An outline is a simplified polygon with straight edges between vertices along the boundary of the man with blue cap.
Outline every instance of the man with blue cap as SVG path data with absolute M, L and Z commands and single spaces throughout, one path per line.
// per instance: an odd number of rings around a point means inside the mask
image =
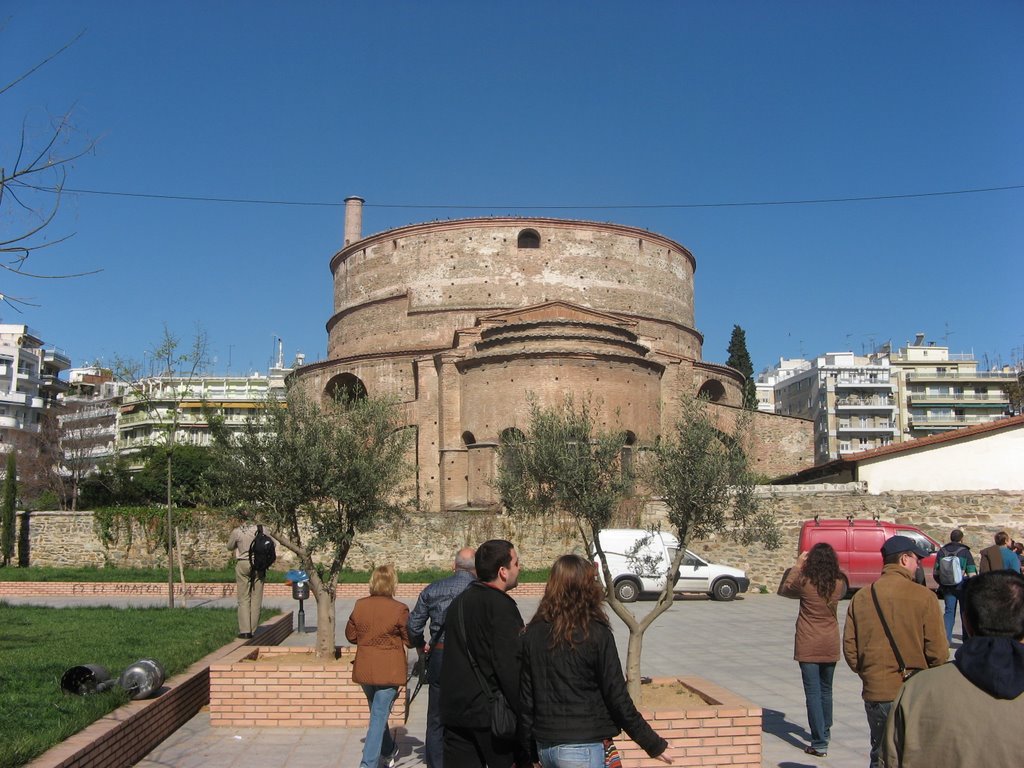
M 870 768 L 877 768 L 883 730 L 892 705 L 904 681 L 919 670 L 945 664 L 949 651 L 940 605 L 932 592 L 913 581 L 921 559 L 929 555 L 912 538 L 897 535 L 886 540 L 881 550 L 884 564 L 880 578 L 870 587 L 859 590 L 850 602 L 844 630 L 843 644 L 844 656 L 848 664 L 862 679 L 862 694 L 870 732 Z

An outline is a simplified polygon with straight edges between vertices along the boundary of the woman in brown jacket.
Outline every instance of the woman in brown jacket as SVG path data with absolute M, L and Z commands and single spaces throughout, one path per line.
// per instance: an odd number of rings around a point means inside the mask
M 846 591 L 846 585 L 841 576 L 836 553 L 830 545 L 820 542 L 809 551 L 801 554 L 796 565 L 790 569 L 781 591 L 784 596 L 801 600 L 796 625 L 794 656 L 800 666 L 812 743 L 804 749 L 807 754 L 823 758 L 827 752 L 832 721 L 832 683 L 836 663 L 840 657 L 840 646 L 837 613 L 838 602 Z
M 377 768 L 382 754 L 388 766 L 393 765 L 396 746 L 388 727 L 388 719 L 399 688 L 407 681 L 408 607 L 394 599 L 397 577 L 394 567 L 389 564 L 376 568 L 372 573 L 369 584 L 370 596 L 357 601 L 346 625 L 345 635 L 349 642 L 356 644 L 357 648 L 353 671 L 353 681 L 362 685 L 370 710 L 370 719 L 359 768 Z

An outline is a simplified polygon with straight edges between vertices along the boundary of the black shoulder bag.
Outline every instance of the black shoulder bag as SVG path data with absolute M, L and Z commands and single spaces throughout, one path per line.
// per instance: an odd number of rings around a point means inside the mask
M 920 670 L 916 669 L 907 669 L 906 665 L 896 643 L 889 627 L 882 612 L 874 586 L 875 585 L 871 585 L 871 593 L 875 607 L 883 628 L 893 651 L 898 665 L 902 680 L 905 682 Z
M 458 602 L 458 621 L 461 637 L 465 650 L 478 681 L 490 704 L 491 713 L 490 722 L 490 731 L 493 736 L 500 739 L 511 740 L 515 738 L 517 730 L 517 717 L 501 690 L 492 691 L 487 684 L 469 647 L 469 643 L 464 624 L 462 600 Z

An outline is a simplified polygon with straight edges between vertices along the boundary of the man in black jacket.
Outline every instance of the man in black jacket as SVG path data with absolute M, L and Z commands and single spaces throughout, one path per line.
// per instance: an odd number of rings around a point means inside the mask
M 520 712 L 521 637 L 524 625 L 516 603 L 507 593 L 517 585 L 520 568 L 518 555 L 512 543 L 504 540 L 489 540 L 477 549 L 475 560 L 478 581 L 473 583 L 451 603 L 446 616 L 445 651 L 441 675 L 441 719 L 445 727 L 444 748 L 444 768 L 511 768 L 514 764 L 528 765 L 530 761 L 519 743 L 495 738 L 490 731 L 491 696 L 500 689 L 516 714 Z M 491 692 L 483 691 L 473 668 L 474 661 Z

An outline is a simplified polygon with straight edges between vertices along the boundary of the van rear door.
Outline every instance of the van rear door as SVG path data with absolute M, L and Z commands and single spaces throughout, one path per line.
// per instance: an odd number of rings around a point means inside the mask
M 887 537 L 886 530 L 880 526 L 857 527 L 852 530 L 852 544 L 850 556 L 849 587 L 858 588 L 866 586 L 877 580 L 881 573 L 882 565 L 881 549 Z

